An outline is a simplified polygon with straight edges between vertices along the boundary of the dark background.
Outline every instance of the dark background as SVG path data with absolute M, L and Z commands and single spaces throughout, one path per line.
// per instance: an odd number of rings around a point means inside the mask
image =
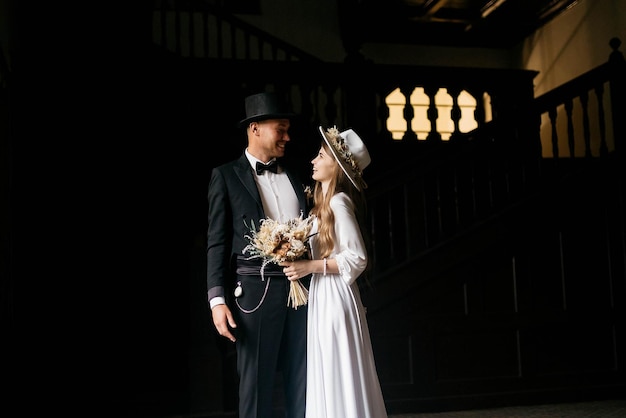
M 9 236 L 8 279 L 4 283 L 7 353 L 5 361 L 9 403 L 5 406 L 33 413 L 58 411 L 70 416 L 154 416 L 155 412 L 143 405 L 162 401 L 158 413 L 179 412 L 188 402 L 190 386 L 188 373 L 190 329 L 190 314 L 200 318 L 195 324 L 210 332 L 210 317 L 199 292 L 203 279 L 203 237 L 206 212 L 206 188 L 212 165 L 235 158 L 244 147 L 243 134 L 233 127 L 243 116 L 243 97 L 231 97 L 217 90 L 211 97 L 198 96 L 191 107 L 180 100 L 180 90 L 186 90 L 185 77 L 154 61 L 144 7 L 149 2 L 95 4 L 83 3 L 19 2 L 16 6 L 16 52 L 12 57 L 9 159 Z M 216 111 L 216 107 L 231 109 L 229 119 L 208 122 L 201 130 L 194 129 L 198 120 Z M 308 167 L 310 141 L 299 145 L 304 167 Z M 302 126 L 294 125 L 294 136 L 311 139 Z M 211 350 L 226 350 L 221 342 L 208 341 Z M 359 39 L 350 39 L 348 45 L 358 45 Z M 207 72 L 206 78 L 220 76 Z

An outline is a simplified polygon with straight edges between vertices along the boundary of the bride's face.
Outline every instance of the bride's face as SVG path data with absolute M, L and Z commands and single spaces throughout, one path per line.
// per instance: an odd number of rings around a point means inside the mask
M 330 181 L 335 172 L 335 167 L 337 163 L 334 157 L 328 154 L 324 147 L 321 147 L 317 155 L 311 162 L 313 166 L 312 169 L 312 176 L 313 180 L 318 181 L 322 183 L 326 183 Z

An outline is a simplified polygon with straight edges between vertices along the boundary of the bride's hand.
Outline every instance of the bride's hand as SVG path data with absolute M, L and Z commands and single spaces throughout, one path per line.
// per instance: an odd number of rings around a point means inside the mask
M 297 260 L 299 261 L 288 262 L 284 262 L 280 264 L 283 268 L 283 272 L 290 281 L 297 280 L 305 276 L 309 273 L 307 270 L 307 262 L 310 260 Z

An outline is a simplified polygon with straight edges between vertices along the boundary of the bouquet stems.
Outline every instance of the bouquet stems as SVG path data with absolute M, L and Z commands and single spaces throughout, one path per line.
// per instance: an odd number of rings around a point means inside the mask
M 299 279 L 290 282 L 290 289 L 288 299 L 288 306 L 292 307 L 296 309 L 300 306 L 307 304 L 308 300 L 308 291 Z

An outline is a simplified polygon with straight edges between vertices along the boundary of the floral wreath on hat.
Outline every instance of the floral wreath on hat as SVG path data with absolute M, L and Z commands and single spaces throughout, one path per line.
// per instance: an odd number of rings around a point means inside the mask
M 345 142 L 345 140 L 340 134 L 339 130 L 334 126 L 327 129 L 328 138 L 330 139 L 330 143 L 335 149 L 344 162 L 350 167 L 354 174 L 355 178 L 358 182 L 362 182 L 362 172 L 355 160 L 351 152 Z

